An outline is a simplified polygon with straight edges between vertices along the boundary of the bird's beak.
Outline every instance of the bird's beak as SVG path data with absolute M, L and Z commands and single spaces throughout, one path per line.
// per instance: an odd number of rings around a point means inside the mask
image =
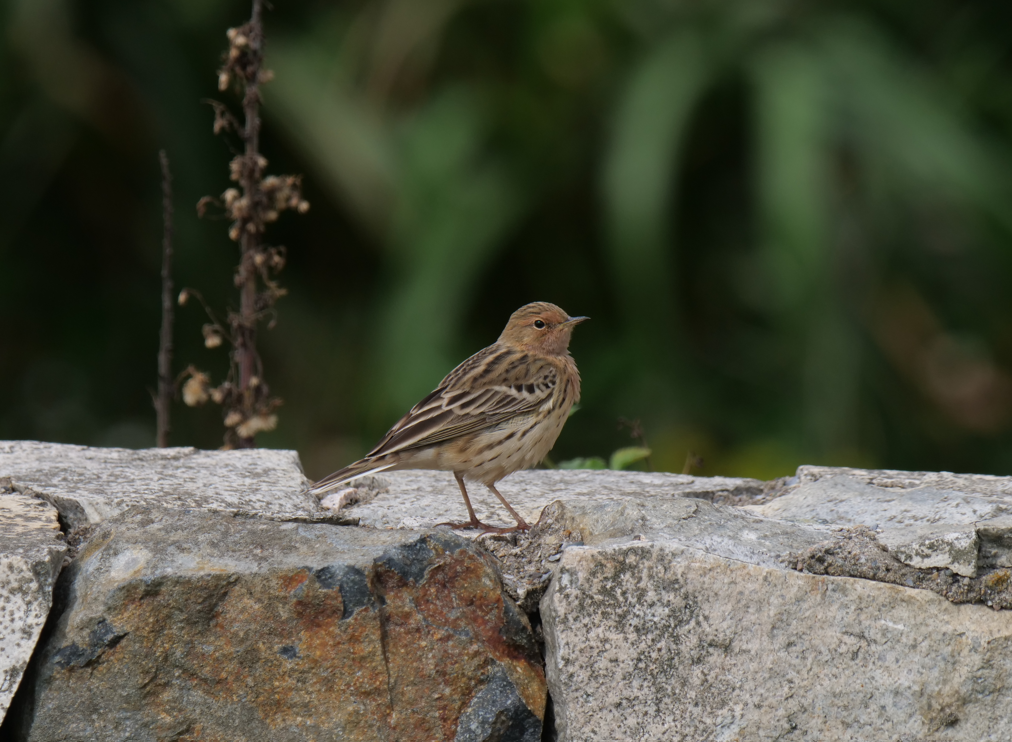
M 568 318 L 565 322 L 561 323 L 564 326 L 570 326 L 578 324 L 589 319 L 589 317 L 583 316 L 579 316 L 577 317 L 572 317 Z

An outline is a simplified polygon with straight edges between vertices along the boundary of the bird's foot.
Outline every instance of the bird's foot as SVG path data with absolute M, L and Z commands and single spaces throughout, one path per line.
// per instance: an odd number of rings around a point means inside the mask
M 506 534 L 518 531 L 524 531 L 528 530 L 532 527 L 521 519 L 515 526 L 509 527 L 497 527 L 486 524 L 475 518 L 474 520 L 465 522 L 445 522 L 436 524 L 437 526 L 447 526 L 455 530 L 464 529 L 480 529 L 483 535 L 491 533 L 496 534 Z
M 455 530 L 468 529 L 480 529 L 484 531 L 492 530 L 496 530 L 496 527 L 485 524 L 476 518 L 466 522 L 444 522 L 436 524 L 436 527 L 445 526 Z
M 521 518 L 518 518 L 518 521 L 516 525 L 507 531 L 528 531 L 532 528 L 528 523 Z
M 487 526 L 481 535 L 485 535 L 491 533 L 499 535 L 508 534 L 518 532 L 522 532 L 530 530 L 531 526 L 521 519 L 520 519 L 516 525 L 511 527 L 495 527 Z
M 479 535 L 482 536 L 490 534 L 502 535 L 526 531 L 529 526 L 526 528 L 516 525 L 511 527 L 488 527 L 482 531 Z

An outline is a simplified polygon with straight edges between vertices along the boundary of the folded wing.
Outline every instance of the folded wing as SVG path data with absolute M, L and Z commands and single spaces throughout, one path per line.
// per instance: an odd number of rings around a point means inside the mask
M 385 436 L 366 458 L 372 458 L 400 451 L 424 447 L 499 426 L 514 418 L 531 414 L 547 404 L 553 404 L 559 372 L 549 363 L 518 353 L 502 362 L 502 373 L 488 373 L 488 364 L 496 358 L 484 359 L 485 363 L 473 363 L 467 368 L 467 362 L 448 376 L 441 385 L 410 410 Z

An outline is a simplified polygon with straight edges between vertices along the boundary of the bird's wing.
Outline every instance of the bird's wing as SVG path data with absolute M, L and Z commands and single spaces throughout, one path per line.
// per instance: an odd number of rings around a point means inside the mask
M 443 380 L 440 386 L 411 409 L 386 435 L 369 454 L 369 458 L 439 443 L 496 426 L 512 418 L 532 412 L 552 401 L 559 375 L 554 365 L 514 350 L 504 354 L 490 353 L 494 346 L 467 360 Z

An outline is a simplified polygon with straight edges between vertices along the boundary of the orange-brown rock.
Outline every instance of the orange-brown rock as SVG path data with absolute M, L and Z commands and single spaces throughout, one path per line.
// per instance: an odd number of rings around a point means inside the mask
M 135 508 L 101 526 L 60 581 L 65 585 L 63 613 L 39 660 L 31 740 L 186 740 L 227 741 L 348 740 L 419 741 L 540 740 L 547 686 L 527 619 L 504 593 L 493 559 L 472 543 L 447 531 L 391 531 L 261 521 L 195 511 L 140 511 Z

